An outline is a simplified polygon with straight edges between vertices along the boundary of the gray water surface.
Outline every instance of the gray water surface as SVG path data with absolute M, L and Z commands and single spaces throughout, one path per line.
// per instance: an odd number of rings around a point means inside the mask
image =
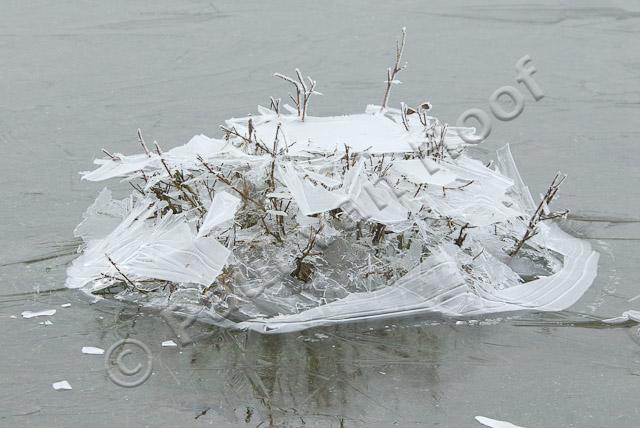
M 189 0 L 128 2 L 44 1 L 0 0 L 0 426 L 168 426 L 477 427 L 474 416 L 482 415 L 528 427 L 640 427 L 640 332 L 637 326 L 602 328 L 588 320 L 615 316 L 628 309 L 640 309 L 638 274 L 640 227 L 640 127 L 640 4 L 633 1 L 609 1 L 475 2 L 242 2 Z M 197 132 L 219 137 L 218 125 L 226 118 L 250 114 L 271 95 L 285 97 L 288 88 L 271 75 L 300 67 L 316 79 L 323 96 L 312 100 L 313 115 L 362 112 L 367 103 L 381 103 L 386 67 L 391 65 L 394 41 L 403 25 L 408 28 L 407 67 L 391 97 L 391 103 L 431 101 L 436 115 L 451 124 L 469 107 L 488 109 L 488 95 L 503 85 L 518 87 L 526 97 L 525 112 L 512 122 L 493 122 L 493 133 L 477 152 L 483 158 L 508 141 L 525 180 L 535 194 L 541 193 L 558 169 L 569 174 L 557 204 L 573 212 L 564 227 L 589 240 L 601 254 L 598 279 L 572 310 L 557 314 L 513 314 L 474 325 L 419 319 L 318 329 L 281 336 L 234 333 L 197 325 L 189 328 L 194 344 L 164 349 L 160 342 L 176 338 L 162 316 L 117 304 L 92 304 L 76 291 L 64 289 L 65 268 L 75 247 L 72 231 L 103 185 L 79 181 L 78 171 L 90 169 L 101 148 L 123 153 L 137 153 L 136 128 L 168 149 L 184 143 Z M 81 346 L 107 347 L 125 336 L 146 342 L 153 355 L 153 375 L 141 387 L 125 389 L 108 380 L 103 357 L 80 354 Z M 515 61 L 529 53 L 545 96 L 537 103 L 515 80 Z M 51 326 L 40 325 L 42 318 L 20 319 L 21 311 L 57 308 Z M 66 378 L 74 390 L 53 391 L 51 384 Z M 115 182 L 107 184 L 121 197 L 130 190 Z

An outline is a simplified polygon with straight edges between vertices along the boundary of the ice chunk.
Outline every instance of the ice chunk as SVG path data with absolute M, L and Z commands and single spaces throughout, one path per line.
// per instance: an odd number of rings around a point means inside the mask
M 56 382 L 55 381 L 52 385 L 52 386 L 54 390 L 72 390 L 72 388 L 68 381 L 64 380 Z
M 161 345 L 163 347 L 177 347 L 177 344 L 172 340 L 166 340 L 168 341 L 163 341 Z
M 554 224 L 540 223 L 537 234 L 514 259 L 508 249 L 522 234 L 535 205 L 517 170 L 508 146 L 499 151 L 497 171 L 461 152 L 465 145 L 461 137 L 474 130 L 449 128 L 434 118 L 414 115 L 403 121 L 399 109 L 370 107 L 365 114 L 322 118 L 307 116 L 304 122 L 286 105 L 278 112 L 259 107 L 259 115 L 227 121 L 235 130 L 222 141 L 198 135 L 186 144 L 161 154 L 144 154 L 97 161 L 99 168 L 83 177 L 94 181 L 118 176 L 141 184 L 138 192 L 121 201 L 114 201 L 105 189 L 87 212 L 75 235 L 83 237 L 82 253 L 68 269 L 67 286 L 93 293 L 106 289 L 117 298 L 155 307 L 182 301 L 196 314 L 204 313 L 216 324 L 271 333 L 294 331 L 316 326 L 421 314 L 434 314 L 474 320 L 480 315 L 524 310 L 561 311 L 574 304 L 592 283 L 597 271 L 598 255 L 587 242 L 569 236 Z M 432 134 L 443 132 L 446 150 L 431 154 Z M 524 275 L 517 262 L 535 267 L 536 276 Z M 231 190 L 251 197 L 244 204 Z M 221 315 L 232 308 L 237 311 L 229 320 Z M 414 146 L 428 149 L 415 154 Z M 638 316 L 627 312 L 625 320 Z
M 52 310 L 45 310 L 36 312 L 28 311 L 23 311 L 21 314 L 22 317 L 27 319 L 36 317 L 45 316 L 51 316 L 55 314 L 56 310 L 54 309 L 50 309 Z
M 495 428 L 526 428 L 519 426 L 515 425 L 509 422 L 497 420 L 482 416 L 476 416 L 475 419 L 480 423 L 488 427 Z
M 87 346 L 83 347 L 82 347 L 81 351 L 83 354 L 96 355 L 103 355 L 104 353 L 104 349 L 95 347 Z

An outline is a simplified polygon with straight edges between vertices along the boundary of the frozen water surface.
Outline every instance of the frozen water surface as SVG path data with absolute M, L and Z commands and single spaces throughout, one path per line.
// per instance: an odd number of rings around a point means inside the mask
M 358 3 L 315 5 L 214 2 L 111 3 L 100 5 L 8 2 L 0 15 L 0 144 L 3 149 L 0 194 L 0 318 L 2 322 L 0 425 L 79 425 L 89 417 L 95 426 L 166 426 L 208 424 L 216 426 L 303 426 L 480 426 L 473 417 L 481 415 L 523 426 L 636 427 L 638 419 L 638 327 L 632 312 L 610 325 L 601 322 L 638 310 L 638 261 L 640 196 L 638 139 L 639 59 L 635 43 L 640 12 L 633 1 L 588 1 L 576 6 L 554 1 L 524 7 L 502 2 L 478 3 L 451 2 L 366 5 Z M 483 159 L 508 142 L 533 196 L 541 193 L 556 170 L 569 174 L 556 205 L 572 210 L 563 228 L 589 242 L 601 254 L 595 283 L 575 305 L 561 313 L 482 316 L 458 323 L 439 319 L 387 320 L 273 336 L 236 332 L 198 325 L 187 327 L 190 344 L 180 347 L 181 352 L 162 352 L 161 343 L 175 336 L 175 320 L 104 299 L 94 304 L 64 286 L 66 265 L 78 244 L 71 233 L 103 185 L 80 182 L 76 171 L 92 169 L 88 159 L 101 156 L 99 147 L 122 153 L 139 152 L 134 131 L 142 127 L 147 140 L 157 139 L 165 151 L 185 143 L 196 133 L 219 137 L 217 126 L 229 117 L 244 117 L 269 94 L 285 97 L 286 89 L 270 73 L 300 67 L 315 78 L 324 95 L 311 100 L 313 116 L 335 116 L 361 111 L 365 103 L 380 103 L 397 29 L 406 25 L 409 35 L 405 55 L 410 64 L 391 94 L 391 103 L 431 101 L 434 115 L 452 124 L 469 107 L 488 109 L 488 95 L 504 84 L 520 88 L 527 102 L 523 114 L 512 122 L 493 122 L 493 134 L 473 155 Z M 153 375 L 140 387 L 124 390 L 106 377 L 102 358 L 85 358 L 77 351 L 88 343 L 104 349 L 126 336 L 144 341 L 153 353 Z M 534 76 L 547 96 L 536 103 L 515 79 L 514 61 L 529 53 L 538 72 Z M 44 328 L 18 314 L 47 310 L 71 302 L 72 306 L 53 315 L 54 324 Z M 59 395 L 50 385 L 65 378 L 74 388 Z M 122 198 L 131 191 L 124 184 L 112 186 L 113 197 Z M 117 226 L 106 219 L 85 233 Z M 437 175 L 414 180 L 447 180 Z

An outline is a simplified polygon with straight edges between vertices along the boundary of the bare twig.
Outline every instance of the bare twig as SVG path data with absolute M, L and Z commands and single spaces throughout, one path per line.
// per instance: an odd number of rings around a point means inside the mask
M 562 174 L 559 171 L 555 176 L 538 206 L 536 210 L 529 221 L 527 228 L 524 235 L 516 244 L 514 248 L 509 254 L 511 257 L 515 256 L 527 241 L 537 235 L 538 231 L 537 225 L 542 221 L 563 216 L 567 214 L 567 211 L 559 213 L 554 213 L 546 214 L 545 211 L 556 195 L 559 188 L 566 178 L 566 175 Z
M 135 285 L 135 283 L 128 278 L 120 269 L 116 264 L 110 257 L 107 253 L 105 255 L 110 263 L 122 277 L 124 281 L 124 283 L 128 285 L 134 289 L 135 290 L 143 293 L 147 293 L 150 291 L 142 289 L 141 289 Z
M 470 227 L 469 223 L 467 223 L 462 226 L 460 230 L 459 235 L 455 240 L 454 243 L 461 248 L 466 238 L 468 233 L 465 231 Z
M 140 128 L 137 129 L 137 134 L 138 140 L 145 152 L 148 157 L 151 157 L 151 154 L 145 142 Z
M 474 180 L 470 180 L 470 181 L 460 186 L 456 187 L 450 187 L 444 186 L 442 187 L 443 195 L 444 196 L 446 196 L 446 190 L 462 190 L 467 187 L 473 183 L 474 183 Z
M 104 149 L 101 149 L 103 153 L 104 153 L 108 156 L 113 160 L 116 161 L 120 161 L 121 159 L 121 158 L 117 156 L 110 153 L 110 152 L 103 148 Z
M 304 249 L 302 249 L 301 255 L 295 258 L 296 268 L 291 273 L 292 276 L 307 283 L 311 278 L 314 268 L 310 263 L 304 262 L 304 259 L 309 256 L 315 254 L 312 250 L 316 242 L 318 236 L 324 225 L 321 224 L 315 231 L 312 227 L 307 244 Z
M 402 29 L 402 37 L 400 42 L 396 41 L 396 60 L 393 68 L 387 68 L 387 77 L 386 84 L 387 84 L 384 95 L 381 111 L 387 108 L 389 98 L 392 85 L 399 83 L 395 78 L 400 71 L 406 68 L 406 64 L 401 65 L 402 55 L 404 50 L 406 38 L 406 29 L 404 26 Z

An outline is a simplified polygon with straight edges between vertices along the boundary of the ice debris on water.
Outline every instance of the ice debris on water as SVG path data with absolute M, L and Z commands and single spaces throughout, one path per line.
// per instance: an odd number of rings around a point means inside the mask
M 480 423 L 488 427 L 495 428 L 526 428 L 519 426 L 515 425 L 509 422 L 497 420 L 482 416 L 476 416 L 475 419 Z
M 270 108 L 258 106 L 258 114 L 226 120 L 223 139 L 197 135 L 184 145 L 165 151 L 157 144 L 150 148 L 140 131 L 137 135 L 144 153 L 132 155 L 116 153 L 95 161 L 97 168 L 81 174 L 86 181 L 101 181 L 116 178 L 129 182 L 134 189 L 130 196 L 117 201 L 106 187 L 88 209 L 74 233 L 83 240 L 79 257 L 69 267 L 66 285 L 89 293 L 158 308 L 173 307 L 178 311 L 218 325 L 274 333 L 300 330 L 319 325 L 423 314 L 435 314 L 459 319 L 519 310 L 562 311 L 577 302 L 596 276 L 598 256 L 588 242 L 570 236 L 553 223 L 546 201 L 536 204 L 518 172 L 508 145 L 499 149 L 494 167 L 468 156 L 466 149 L 475 129 L 451 127 L 426 113 L 432 106 L 396 109 L 371 105 L 362 113 L 329 117 L 313 117 L 306 112 L 307 106 L 282 106 L 273 99 Z
M 23 311 L 21 314 L 22 317 L 26 319 L 43 316 L 51 316 L 55 314 L 57 310 L 54 309 L 50 310 L 45 310 L 36 312 L 30 311 Z
M 87 346 L 81 348 L 81 352 L 84 354 L 95 355 L 103 355 L 105 351 L 102 348 Z
M 163 341 L 161 345 L 163 347 L 177 347 L 177 344 L 172 340 L 166 340 L 168 341 Z
M 42 322 L 39 322 L 40 325 L 49 326 L 54 324 L 49 320 L 46 320 Z
M 68 381 L 64 380 L 61 381 L 57 382 L 56 382 L 52 384 L 53 389 L 58 390 L 72 390 L 72 388 Z
M 620 316 L 603 320 L 602 323 L 613 324 L 621 324 L 629 321 L 633 321 L 639 323 L 640 323 L 640 311 L 634 310 L 624 311 Z
M 71 307 L 71 303 L 67 303 L 59 305 L 63 308 L 67 308 Z

